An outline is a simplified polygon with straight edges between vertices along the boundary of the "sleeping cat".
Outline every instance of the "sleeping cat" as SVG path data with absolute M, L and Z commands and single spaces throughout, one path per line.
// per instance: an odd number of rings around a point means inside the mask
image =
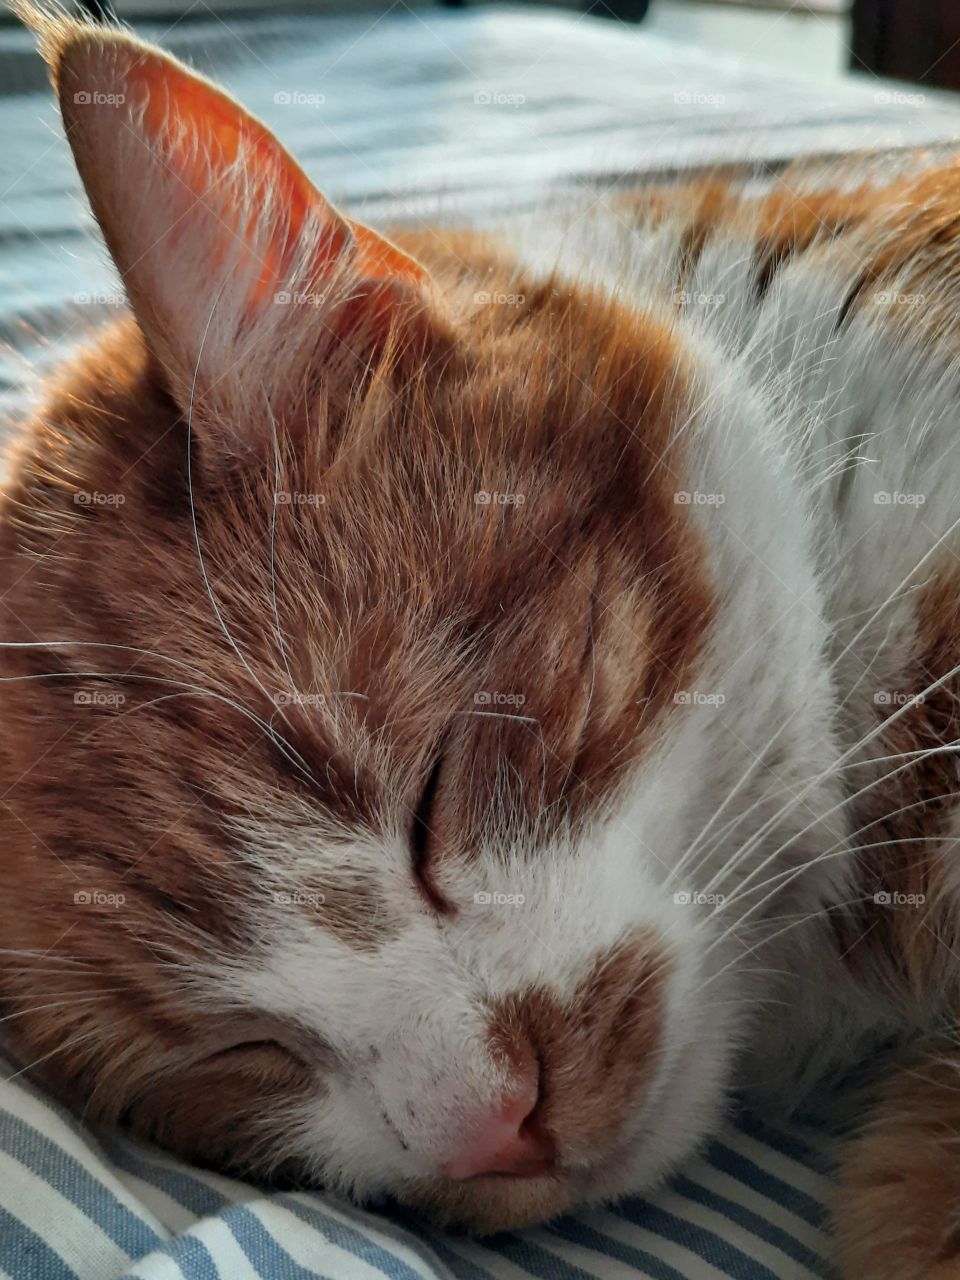
M 215 86 L 128 34 L 21 7 L 49 63 L 81 179 L 129 297 L 131 313 L 59 372 L 13 449 L 1 501 L 0 981 L 6 1042 L 22 1066 L 97 1122 L 120 1121 L 189 1158 L 259 1178 L 322 1184 L 364 1200 L 388 1194 L 446 1223 L 480 1232 L 524 1224 L 653 1184 L 717 1126 L 730 1088 L 757 1078 L 786 1097 L 892 1036 L 921 1040 L 847 1156 L 837 1211 L 839 1255 L 848 1277 L 960 1276 L 960 1099 L 950 1037 L 960 973 L 955 744 L 960 726 L 960 457 L 957 446 L 960 168 L 927 156 L 795 169 L 762 185 L 719 176 L 506 219 L 496 233 L 418 225 L 385 237 L 335 211 L 266 129 Z

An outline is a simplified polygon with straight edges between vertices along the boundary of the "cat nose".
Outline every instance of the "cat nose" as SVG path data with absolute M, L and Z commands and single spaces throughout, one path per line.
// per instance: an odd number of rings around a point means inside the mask
M 547 1173 L 553 1168 L 554 1152 L 551 1140 L 534 1121 L 540 1098 L 539 1066 L 535 1065 L 525 1073 L 522 1079 L 512 1082 L 497 1104 L 479 1123 L 454 1157 L 442 1165 L 442 1172 L 450 1179 L 463 1180 L 487 1174 L 507 1174 L 520 1177 L 531 1177 Z

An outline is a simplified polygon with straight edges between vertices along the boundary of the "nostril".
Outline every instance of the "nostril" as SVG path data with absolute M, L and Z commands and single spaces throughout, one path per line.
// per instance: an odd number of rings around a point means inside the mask
M 453 1158 L 444 1163 L 442 1170 L 447 1177 L 458 1180 L 492 1174 L 505 1174 L 520 1177 L 531 1177 L 544 1174 L 554 1166 L 554 1145 L 544 1130 L 537 1115 L 540 1099 L 540 1075 L 538 1065 L 510 1084 L 498 1104 L 477 1122 Z
M 512 1083 L 505 1092 L 500 1107 L 500 1115 L 504 1122 L 515 1126 L 518 1131 L 529 1122 L 538 1105 L 540 1097 L 540 1075 L 539 1066 L 535 1065 L 533 1070 L 524 1072 L 522 1078 Z

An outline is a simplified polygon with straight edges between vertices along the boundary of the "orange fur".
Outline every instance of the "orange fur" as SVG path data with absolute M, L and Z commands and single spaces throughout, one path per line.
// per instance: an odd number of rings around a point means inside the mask
M 846 1153 L 833 1215 L 840 1264 L 844 1277 L 874 1280 L 955 1280 L 960 1274 L 960 1163 L 957 1148 L 960 1137 L 960 1077 L 954 1052 L 946 1045 L 942 1056 L 926 1054 L 891 1079 L 868 1127 Z

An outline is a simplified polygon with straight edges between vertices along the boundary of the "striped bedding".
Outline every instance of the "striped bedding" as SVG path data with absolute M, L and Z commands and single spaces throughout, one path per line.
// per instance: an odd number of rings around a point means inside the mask
M 491 211 L 543 198 L 545 186 L 601 185 L 635 174 L 749 157 L 761 169 L 812 151 L 942 142 L 960 135 L 960 111 L 947 99 L 919 98 L 864 81 L 827 92 L 786 82 L 781 74 L 727 61 L 585 17 L 510 10 L 439 13 L 398 5 L 390 13 L 338 19 L 217 20 L 148 33 L 214 70 L 289 144 L 317 183 L 368 220 L 418 216 L 433 208 L 485 218 Z M 584 1212 L 540 1229 L 473 1242 L 432 1233 L 405 1216 L 362 1212 L 320 1194 L 270 1194 L 188 1167 L 119 1135 L 94 1133 L 0 1064 L 0 1280 L 167 1280 L 238 1280 L 325 1277 L 329 1280 L 589 1280 L 722 1280 L 803 1280 L 830 1275 L 823 1224 L 831 1177 L 828 1128 L 794 1123 L 788 1130 L 743 1113 L 663 1191 L 609 1210 Z M 75 177 L 38 70 L 26 64 L 18 95 L 0 101 L 0 407 L 19 417 L 42 369 L 122 306 L 122 297 L 82 211 Z M 16 57 L 25 33 L 0 31 L 0 53 Z
M 611 1210 L 588 1210 L 539 1229 L 502 1234 L 477 1242 L 440 1234 L 397 1212 L 367 1213 L 320 1193 L 269 1193 L 187 1166 L 116 1133 L 96 1133 L 0 1065 L 0 1275 L 15 1280 L 293 1280 L 560 1280 L 724 1280 L 803 1280 L 831 1276 L 823 1224 L 830 1174 L 830 1144 L 815 1127 L 794 1124 L 788 1131 L 747 1114 L 740 1115 L 667 1188 L 647 1198 L 632 1197 Z

